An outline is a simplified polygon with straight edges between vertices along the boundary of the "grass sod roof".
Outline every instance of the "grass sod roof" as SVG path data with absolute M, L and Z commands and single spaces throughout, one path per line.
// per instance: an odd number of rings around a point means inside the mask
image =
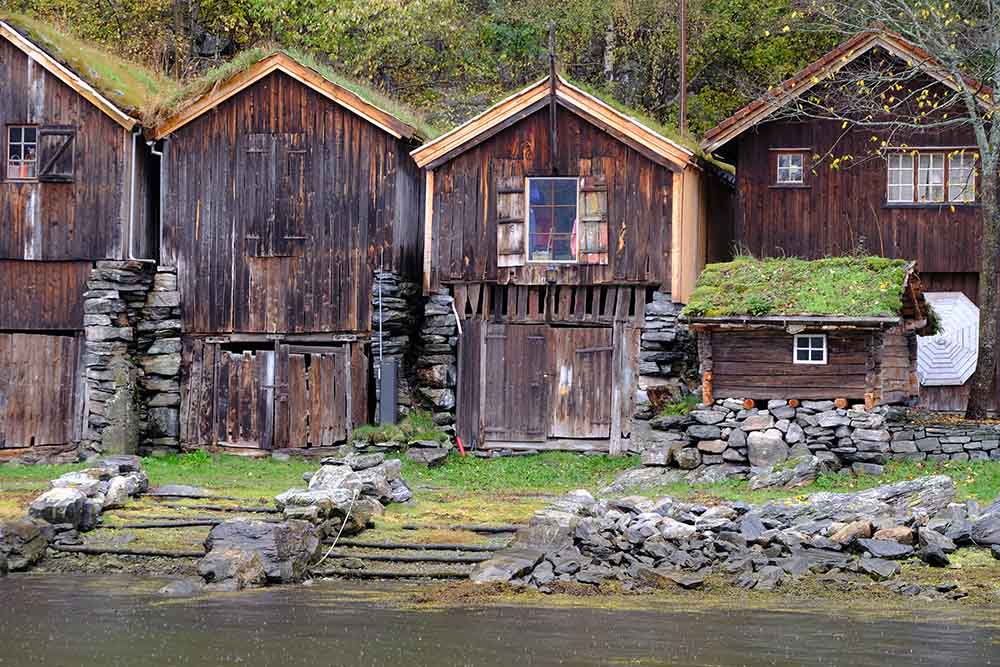
M 741 257 L 730 262 L 707 265 L 699 278 L 694 291 L 682 314 L 686 318 L 740 316 L 760 317 L 769 316 L 868 317 L 898 317 L 902 308 L 903 294 L 910 268 L 906 261 L 872 257 L 851 257 L 804 260 L 795 258 L 759 259 Z
M 0 20 L 5 22 L 56 60 L 82 78 L 111 102 L 128 113 L 141 116 L 145 110 L 156 104 L 158 100 L 173 94 L 177 87 L 175 82 L 142 65 L 129 60 L 91 43 L 73 36 L 46 22 L 21 14 L 0 12 Z
M 312 54 L 298 49 L 270 45 L 252 48 L 241 52 L 232 59 L 209 70 L 201 76 L 187 82 L 170 96 L 164 98 L 155 108 L 151 109 L 146 119 L 149 124 L 157 125 L 209 92 L 216 86 L 251 67 L 265 58 L 280 52 L 314 71 L 331 82 L 357 95 L 367 102 L 417 129 L 420 135 L 429 140 L 440 135 L 443 131 L 429 123 L 421 113 L 379 91 L 372 86 L 347 77 Z

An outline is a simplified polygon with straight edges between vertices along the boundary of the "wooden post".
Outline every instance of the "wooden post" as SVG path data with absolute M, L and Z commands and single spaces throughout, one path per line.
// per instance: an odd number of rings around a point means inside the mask
M 742 404 L 743 410 L 750 410 L 756 407 L 755 401 L 752 399 L 745 399 Z
M 849 404 L 848 400 L 845 398 L 837 398 L 834 402 L 835 407 L 839 409 L 846 409 Z
M 874 409 L 876 404 L 875 395 L 871 392 L 867 392 L 864 396 L 864 402 L 866 411 L 870 411 Z
M 712 371 L 705 371 L 703 374 L 703 379 L 702 388 L 703 392 L 702 401 L 705 406 L 714 404 L 713 387 L 712 385 L 713 375 Z
M 797 399 L 789 399 L 788 402 L 789 407 L 796 408 L 800 406 L 800 401 Z

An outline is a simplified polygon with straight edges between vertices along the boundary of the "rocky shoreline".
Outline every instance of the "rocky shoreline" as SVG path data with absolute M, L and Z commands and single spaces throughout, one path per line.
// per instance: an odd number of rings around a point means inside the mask
M 958 585 L 942 585 L 940 590 L 892 581 L 901 571 L 900 563 L 915 558 L 932 567 L 947 567 L 950 554 L 960 547 L 988 548 L 1000 560 L 1000 498 L 984 509 L 974 502 L 955 503 L 955 483 L 947 476 L 932 476 L 847 494 L 815 493 L 804 500 L 775 501 L 760 505 L 735 502 L 712 506 L 639 496 L 598 500 L 586 491 L 574 491 L 536 515 L 508 549 L 479 565 L 470 578 L 476 583 L 501 583 L 549 592 L 564 584 L 597 586 L 614 581 L 626 592 L 667 587 L 700 588 L 709 576 L 720 576 L 734 587 L 770 592 L 804 575 L 819 575 L 829 584 L 841 584 L 857 577 L 886 582 L 903 594 L 959 598 L 965 594 Z

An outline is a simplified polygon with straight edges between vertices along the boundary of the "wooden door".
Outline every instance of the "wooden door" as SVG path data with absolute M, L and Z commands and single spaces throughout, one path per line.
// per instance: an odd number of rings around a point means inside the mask
M 324 348 L 313 351 L 308 348 L 292 347 L 288 350 L 286 371 L 287 391 L 287 423 L 287 446 L 292 448 L 327 447 L 346 441 L 350 428 L 351 370 L 349 360 L 349 348 L 345 346 L 340 348 Z
M 542 441 L 546 439 L 548 419 L 548 393 L 546 389 L 547 347 L 546 327 L 542 325 L 507 325 L 487 324 L 485 333 L 482 378 L 484 384 L 480 409 L 483 416 L 484 438 L 489 441 L 527 442 Z
M 550 436 L 554 438 L 610 438 L 612 415 L 613 349 L 611 328 L 551 328 L 550 333 L 551 348 L 554 360 L 550 402 L 551 408 Z
M 271 449 L 273 433 L 273 404 L 275 373 L 274 350 L 256 350 L 230 351 L 221 349 L 216 352 L 215 402 L 216 442 L 223 446 L 264 449 Z
M 70 444 L 74 439 L 77 429 L 79 373 L 78 368 L 78 339 L 74 336 L 16 334 L 0 334 L 0 448 L 20 448 L 34 446 Z

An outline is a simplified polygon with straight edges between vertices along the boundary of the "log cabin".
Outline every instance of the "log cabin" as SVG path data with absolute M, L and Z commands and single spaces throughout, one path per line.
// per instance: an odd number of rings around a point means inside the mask
M 900 71 L 907 69 L 920 80 L 913 85 L 933 96 L 946 92 L 951 84 L 931 56 L 899 36 L 881 29 L 856 35 L 707 132 L 701 145 L 704 150 L 735 166 L 737 186 L 733 235 L 735 244 L 755 257 L 791 256 L 810 259 L 851 254 L 859 248 L 881 256 L 915 261 L 925 292 L 932 298 L 965 301 L 955 312 L 974 310 L 978 290 L 980 215 L 977 200 L 977 149 L 971 125 L 894 133 L 890 136 L 837 120 L 795 112 L 797 100 L 823 95 L 818 86 L 868 59 L 895 63 Z M 957 371 L 924 377 L 923 407 L 944 410 L 964 410 L 969 388 L 964 384 L 971 374 Z M 942 317 L 941 337 L 960 337 L 969 324 L 966 319 L 949 317 L 950 308 Z M 924 365 L 936 363 L 932 357 L 944 339 L 921 339 L 919 344 Z
M 466 445 L 487 449 L 556 449 L 622 452 L 628 449 L 636 395 L 641 386 L 641 350 L 675 338 L 673 329 L 643 332 L 647 310 L 668 313 L 672 302 L 684 302 L 702 265 L 720 243 L 707 232 L 723 228 L 730 189 L 716 166 L 700 158 L 696 152 L 553 73 L 412 153 L 424 173 L 424 291 L 451 297 L 460 332 L 457 354 L 456 431 Z M 672 353 L 649 350 L 652 367 Z
M 916 334 L 933 332 L 935 312 L 928 307 L 911 263 L 880 258 L 775 259 L 763 260 L 742 257 L 730 262 L 707 265 L 681 317 L 697 335 L 703 399 L 708 406 L 717 399 L 740 399 L 751 403 L 770 400 L 835 400 L 844 406 L 863 402 L 868 410 L 882 404 L 913 404 L 919 395 Z
M 370 92 L 299 56 L 277 51 L 219 82 L 155 128 L 155 139 L 162 144 L 160 205 L 162 213 L 161 265 L 176 268 L 180 293 L 183 352 L 180 436 L 184 446 L 210 446 L 246 452 L 328 446 L 345 441 L 353 427 L 368 422 L 371 414 L 369 349 L 372 331 L 372 286 L 376 270 L 418 283 L 421 263 L 421 179 L 409 152 L 421 141 L 421 131 Z
M 151 259 L 155 212 L 146 204 L 149 158 L 133 108 L 147 91 L 130 80 L 127 64 L 106 53 L 88 52 L 91 56 L 104 58 L 104 70 L 122 76 L 104 79 L 91 68 L 75 66 L 66 56 L 80 44 L 33 20 L 11 16 L 0 20 L 0 152 L 0 378 L 0 460 L 74 461 L 81 440 L 101 438 L 92 431 L 103 426 L 103 415 L 90 424 L 87 410 L 95 406 L 84 378 L 88 355 L 103 359 L 107 350 L 85 346 L 85 323 L 113 325 L 107 311 L 85 312 L 84 299 L 95 263 Z

